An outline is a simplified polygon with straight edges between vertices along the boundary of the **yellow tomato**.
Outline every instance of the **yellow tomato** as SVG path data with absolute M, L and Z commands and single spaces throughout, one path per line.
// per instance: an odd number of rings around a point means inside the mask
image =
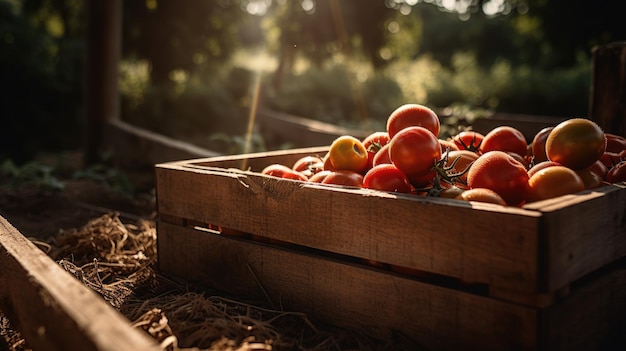
M 368 165 L 368 154 L 366 148 L 360 140 L 350 135 L 344 135 L 335 139 L 331 145 L 328 153 L 329 161 L 336 170 L 349 170 L 359 173 L 363 173 L 366 169 Z

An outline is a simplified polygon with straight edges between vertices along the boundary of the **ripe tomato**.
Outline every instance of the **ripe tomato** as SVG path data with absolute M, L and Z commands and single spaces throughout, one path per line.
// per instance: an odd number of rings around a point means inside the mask
M 450 151 L 454 151 L 459 150 L 459 148 L 453 141 L 449 140 L 439 139 L 439 142 L 442 150 L 442 154 L 446 152 L 447 150 Z
M 390 144 L 387 144 L 381 148 L 374 156 L 373 160 L 372 161 L 372 165 L 373 167 L 381 164 L 391 164 L 391 161 L 389 157 L 389 150 Z
M 493 129 L 486 134 L 479 148 L 480 153 L 485 153 L 491 151 L 498 151 L 513 152 L 523 157 L 527 152 L 527 143 L 524 135 L 517 129 L 510 126 L 500 126 Z
M 261 172 L 262 174 L 288 179 L 299 180 L 304 181 L 308 181 L 308 179 L 305 175 L 300 172 L 296 171 L 289 167 L 285 165 L 281 164 L 270 164 L 264 168 Z
M 528 182 L 529 176 L 524 166 L 507 153 L 502 151 L 490 151 L 480 156 L 471 166 L 468 173 L 467 181 L 470 188 L 487 188 L 492 190 L 499 194 L 509 206 L 518 206 L 524 203 L 528 190 Z
M 405 174 L 400 171 L 397 167 L 392 164 L 381 164 L 370 169 L 365 175 L 363 179 L 363 187 L 365 188 L 372 189 L 395 192 L 408 193 L 413 189 Z
M 387 132 L 378 131 L 372 133 L 363 139 L 362 142 L 368 153 L 368 165 L 367 169 L 373 168 L 373 160 L 375 155 L 381 150 L 383 146 L 387 145 L 390 139 Z
M 438 137 L 440 130 L 440 123 L 439 118 L 435 112 L 431 109 L 429 107 L 418 104 L 404 104 L 391 113 L 388 118 L 386 128 L 390 138 L 392 138 L 401 130 L 407 127 L 414 126 L 420 126 L 428 130 L 436 137 Z
M 473 188 L 464 191 L 455 198 L 457 199 L 467 201 L 471 201 L 491 203 L 497 204 L 501 205 L 506 206 L 507 204 L 503 198 L 496 192 L 490 189 L 484 188 Z
M 437 137 L 431 133 L 428 129 L 418 126 L 414 126 L 405 128 L 398 132 L 390 141 L 389 154 L 391 162 L 399 169 L 410 178 L 424 175 L 430 172 L 434 165 L 441 157 L 441 148 Z
M 477 153 L 484 138 L 483 134 L 473 131 L 462 131 L 456 135 L 451 139 L 457 146 L 461 150 L 468 150 Z
M 610 133 L 605 133 L 606 139 L 607 137 L 607 142 L 606 151 L 609 152 L 619 153 L 624 150 L 626 150 L 626 139 L 625 137 Z
M 348 170 L 337 170 L 330 173 L 320 182 L 323 184 L 330 184 L 346 186 L 358 187 L 362 187 L 363 183 L 363 175 L 357 172 L 352 171 Z
M 535 135 L 531 144 L 531 148 L 533 160 L 533 163 L 539 163 L 548 160 L 546 153 L 545 146 L 547 138 L 550 133 L 554 127 L 547 127 L 542 129 Z
M 568 194 L 576 193 L 585 189 L 585 185 L 583 181 L 574 170 L 564 166 L 554 166 L 544 168 L 533 175 L 528 181 L 529 189 L 527 198 L 527 202 L 534 202 Z
M 314 174 L 317 173 L 323 169 L 323 162 L 321 158 L 317 156 L 309 155 L 308 156 L 304 156 L 294 162 L 292 169 L 296 171 L 301 172 L 309 177 Z
M 328 156 L 333 167 L 337 170 L 348 170 L 360 173 L 364 172 L 368 165 L 368 154 L 362 142 L 358 139 L 349 135 L 343 135 L 336 138 L 331 145 L 328 154 Z
M 604 133 L 600 127 L 594 122 L 590 120 L 582 118 L 574 118 L 562 122 L 555 126 L 548 136 L 546 142 L 546 154 L 549 160 L 558 162 L 565 166 L 575 170 L 584 169 L 590 166 L 599 159 L 605 151 L 607 141 Z
M 589 170 L 597 174 L 601 179 L 605 178 L 608 172 L 609 168 L 600 160 L 598 160 L 591 166 L 587 168 Z
M 327 176 L 333 172 L 334 171 L 328 170 L 323 170 L 311 176 L 309 179 L 310 182 L 318 183 L 322 183 L 322 182 Z
M 432 170 L 424 175 L 418 176 L 409 177 L 409 181 L 413 187 L 417 189 L 421 189 L 428 188 L 434 185 L 435 175 L 436 177 L 436 172 L 433 168 Z
M 460 173 L 469 170 L 470 165 L 476 160 L 478 159 L 479 155 L 471 151 L 467 150 L 457 150 L 453 151 L 450 151 L 447 156 L 448 158 L 446 164 L 446 168 L 452 167 L 448 173 L 448 174 L 455 173 Z M 458 178 L 463 182 L 467 182 L 467 171 Z M 454 167 L 451 166 L 454 165 Z
M 602 156 L 600 157 L 600 161 L 609 169 L 613 167 L 615 165 L 622 161 L 622 157 L 618 154 L 613 152 L 607 152 L 609 151 L 605 152 L 604 152 Z
M 612 167 L 608 172 L 605 179 L 608 183 L 611 183 L 626 182 L 626 161 L 621 161 L 621 162 Z
M 558 166 L 562 165 L 557 162 L 551 161 L 544 161 L 536 164 L 529 169 L 528 172 L 529 177 L 530 177 L 540 170 L 545 168 L 548 167 L 554 166 Z
M 579 170 L 575 171 L 578 176 L 580 177 L 583 182 L 586 189 L 593 189 L 598 187 L 602 185 L 604 178 L 590 168 Z

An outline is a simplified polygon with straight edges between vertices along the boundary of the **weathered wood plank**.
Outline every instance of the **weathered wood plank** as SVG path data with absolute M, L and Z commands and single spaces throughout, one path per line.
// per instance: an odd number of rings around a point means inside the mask
M 539 212 L 488 204 L 471 203 L 453 200 L 386 193 L 362 189 L 336 188 L 269 177 L 250 172 L 230 172 L 162 165 L 157 167 L 158 211 L 163 214 L 216 225 L 286 242 L 365 259 L 455 277 L 467 282 L 491 284 L 524 291 L 536 291 L 542 287 L 538 279 L 537 244 Z
M 159 264 L 161 270 L 245 297 L 268 300 L 288 311 L 299 311 L 339 326 L 354 328 L 365 327 L 389 328 L 406 334 L 429 350 L 444 350 L 465 349 L 469 346 L 476 346 L 483 350 L 532 350 L 537 343 L 537 311 L 532 308 L 513 304 L 482 296 L 425 283 L 398 275 L 332 259 L 237 239 L 160 222 L 158 226 Z M 177 250 L 165 249 L 177 246 Z
M 589 112 L 590 118 L 597 122 L 601 126 L 605 132 L 626 136 L 626 42 L 615 42 L 609 44 L 594 47 L 592 51 L 592 75 Z
M 147 335 L 133 329 L 129 321 L 111 307 L 98 295 L 64 270 L 26 238 L 4 218 L 0 217 L 0 308 L 35 350 L 63 351 L 72 350 L 90 351 L 161 350 L 157 343 Z

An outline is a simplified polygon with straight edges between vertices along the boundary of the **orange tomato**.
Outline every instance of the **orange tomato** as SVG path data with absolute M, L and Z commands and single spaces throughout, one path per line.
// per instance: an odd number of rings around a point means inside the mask
M 358 139 L 349 135 L 343 135 L 335 139 L 331 145 L 328 154 L 329 160 L 335 170 L 347 170 L 359 173 L 364 173 L 368 166 L 368 153 L 362 142 Z
M 550 166 L 536 172 L 528 181 L 529 189 L 527 198 L 527 202 L 534 202 L 568 194 L 576 193 L 585 189 L 585 184 L 579 175 L 573 170 L 564 166 Z
M 605 151 L 607 142 L 606 136 L 600 127 L 594 122 L 590 120 L 582 118 L 573 118 L 560 123 L 551 130 L 546 140 L 546 154 L 549 160 L 560 163 L 565 166 L 575 170 L 585 169 L 601 158 Z

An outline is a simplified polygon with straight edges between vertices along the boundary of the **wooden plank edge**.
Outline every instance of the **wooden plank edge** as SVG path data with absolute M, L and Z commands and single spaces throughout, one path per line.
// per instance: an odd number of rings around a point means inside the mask
M 0 216 L 0 285 L 0 308 L 19 331 L 23 334 L 27 341 L 34 349 L 55 351 L 70 350 L 95 351 L 132 351 L 137 350 L 156 351 L 161 349 L 157 343 L 146 334 L 134 329 L 129 321 L 92 290 L 82 284 L 39 249 L 6 220 Z
M 108 149 L 112 152 L 115 162 L 123 166 L 131 168 L 152 167 L 157 163 L 175 161 L 183 159 L 192 159 L 213 157 L 220 156 L 218 152 L 202 148 L 192 144 L 165 136 L 127 123 L 120 120 L 115 119 L 107 123 L 105 131 L 105 140 Z

